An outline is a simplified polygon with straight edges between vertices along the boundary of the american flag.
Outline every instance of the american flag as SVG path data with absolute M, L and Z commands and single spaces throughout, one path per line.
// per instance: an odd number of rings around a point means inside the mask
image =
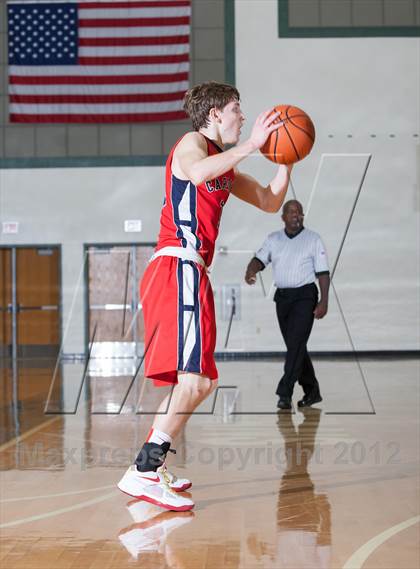
M 191 4 L 190 0 L 121 1 L 117 0 L 99 1 L 80 0 L 76 2 L 48 1 L 8 2 L 9 104 L 10 121 L 23 123 L 92 123 L 142 122 L 184 119 L 185 115 L 182 109 L 183 96 L 189 85 L 189 45 Z

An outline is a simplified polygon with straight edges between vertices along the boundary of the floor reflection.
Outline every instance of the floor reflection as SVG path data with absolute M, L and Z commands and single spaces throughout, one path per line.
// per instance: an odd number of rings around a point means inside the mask
M 62 392 L 62 384 L 60 376 L 56 383 L 52 382 L 55 366 L 55 360 L 43 358 L 23 360 L 11 360 L 4 359 L 0 365 L 0 381 L 1 385 L 0 394 L 0 446 L 42 424 L 53 416 L 45 414 L 45 404 L 48 394 L 50 395 L 51 409 L 57 412 L 61 408 Z
M 284 441 L 285 469 L 280 482 L 277 504 L 277 533 L 275 541 L 275 547 L 259 539 L 253 533 L 248 540 L 249 551 L 260 561 L 270 559 L 271 567 L 294 569 L 326 569 L 330 568 L 331 552 L 331 510 L 328 496 L 324 493 L 317 493 L 308 471 L 310 461 L 316 462 L 320 455 L 320 449 L 316 444 L 316 437 L 322 413 L 320 409 L 305 409 L 294 416 L 290 413 L 279 413 L 277 424 Z
M 176 550 L 167 543 L 167 539 L 172 532 L 182 526 L 191 522 L 194 517 L 194 513 L 190 511 L 186 512 L 177 512 L 163 511 L 158 507 L 141 500 L 133 500 L 126 505 L 134 523 L 119 532 L 118 539 L 134 559 L 143 562 L 164 561 L 169 568 L 180 569 L 185 567 L 181 558 L 177 556 Z

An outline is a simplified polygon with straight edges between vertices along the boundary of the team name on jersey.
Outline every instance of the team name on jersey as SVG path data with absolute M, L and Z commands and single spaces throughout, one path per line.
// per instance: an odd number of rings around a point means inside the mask
M 206 186 L 209 193 L 211 193 L 217 191 L 224 190 L 230 192 L 232 188 L 232 182 L 231 178 L 224 176 L 221 178 L 217 178 L 213 180 L 206 182 Z

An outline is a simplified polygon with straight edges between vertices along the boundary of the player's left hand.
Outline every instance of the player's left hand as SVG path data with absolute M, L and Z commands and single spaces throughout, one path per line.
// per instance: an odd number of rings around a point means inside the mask
M 282 123 L 276 120 L 281 114 L 273 109 L 269 109 L 269 110 L 262 112 L 257 118 L 253 126 L 250 138 L 249 140 L 251 141 L 256 150 L 262 147 L 271 133 L 280 128 Z
M 314 311 L 314 317 L 317 319 L 321 319 L 327 314 L 328 308 L 328 304 L 324 302 L 320 301 L 317 305 Z

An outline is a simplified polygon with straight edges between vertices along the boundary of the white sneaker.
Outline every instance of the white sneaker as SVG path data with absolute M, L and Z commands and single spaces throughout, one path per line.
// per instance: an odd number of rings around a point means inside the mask
M 170 472 L 167 468 L 165 464 L 158 468 L 158 472 L 163 474 L 169 486 L 173 491 L 178 492 L 182 492 L 190 488 L 192 485 L 191 481 L 185 478 L 179 478 Z
M 135 465 L 131 465 L 128 469 L 118 484 L 118 488 L 123 492 L 135 498 L 143 500 L 172 511 L 186 511 L 191 509 L 195 506 L 193 501 L 172 491 L 162 472 L 156 472 L 152 475 L 149 473 L 142 473 L 138 471 Z

